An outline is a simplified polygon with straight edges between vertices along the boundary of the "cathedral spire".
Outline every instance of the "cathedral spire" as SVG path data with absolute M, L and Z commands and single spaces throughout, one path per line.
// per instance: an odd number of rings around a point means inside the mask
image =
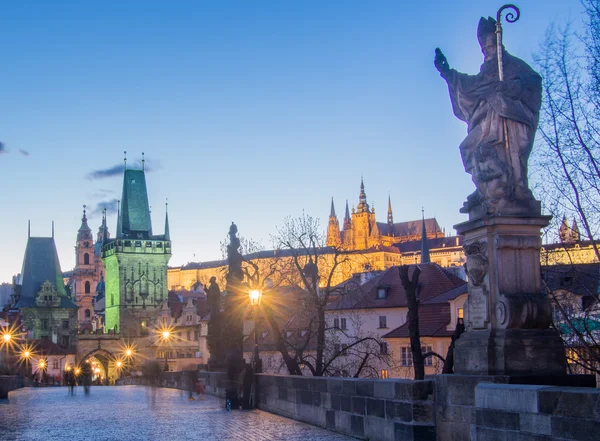
M 351 221 L 348 203 L 348 200 L 346 200 L 345 213 L 344 221 L 343 226 L 344 231 L 352 229 L 351 228 Z
M 170 233 L 168 217 L 168 198 L 165 203 L 165 239 L 166 241 L 170 241 Z
M 570 228 L 565 214 L 563 218 L 561 225 L 559 229 L 559 235 L 560 241 L 565 243 L 570 242 Z
M 361 181 L 359 199 L 359 203 L 357 206 L 357 211 L 358 213 L 369 212 L 369 205 L 367 204 L 366 195 L 364 189 L 364 184 L 362 176 L 361 177 Z
M 334 205 L 334 201 L 332 196 L 331 204 L 330 217 L 331 218 L 332 218 L 336 217 Z
M 424 214 L 424 209 L 422 209 L 422 227 L 421 250 L 421 263 L 430 263 L 430 256 L 426 228 Z
M 580 240 L 580 232 L 577 223 L 576 219 L 574 217 L 571 229 L 571 237 L 572 241 L 577 242 L 581 241 Z
M 389 194 L 388 199 L 388 211 L 387 215 L 388 225 L 393 225 L 393 218 L 391 202 L 391 197 Z

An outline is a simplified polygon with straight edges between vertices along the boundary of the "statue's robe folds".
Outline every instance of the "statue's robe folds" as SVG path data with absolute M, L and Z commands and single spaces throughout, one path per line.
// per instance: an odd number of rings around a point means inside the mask
M 498 90 L 499 82 L 497 60 L 485 62 L 476 76 L 460 73 L 453 69 L 442 75 L 447 82 L 455 116 L 468 124 L 468 134 L 459 147 L 465 170 L 473 176 L 473 180 L 477 186 L 475 154 L 479 146 L 486 144 L 496 146 L 499 160 L 505 163 L 508 169 L 512 174 L 511 178 L 514 195 L 518 200 L 532 197 L 527 184 L 527 161 L 531 152 L 538 123 L 541 104 L 541 77 L 525 62 L 503 51 L 504 89 Z M 510 158 L 507 154 L 504 141 L 503 118 L 507 123 Z

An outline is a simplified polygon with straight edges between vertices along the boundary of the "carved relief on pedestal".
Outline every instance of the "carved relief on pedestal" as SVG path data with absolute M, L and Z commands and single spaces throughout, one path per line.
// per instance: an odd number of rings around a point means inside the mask
M 478 329 L 486 329 L 489 322 L 488 306 L 489 292 L 487 285 L 486 278 L 488 271 L 488 260 L 486 254 L 486 242 L 474 242 L 464 246 L 466 258 L 465 269 L 468 276 L 469 286 L 469 295 L 467 303 L 467 328 Z

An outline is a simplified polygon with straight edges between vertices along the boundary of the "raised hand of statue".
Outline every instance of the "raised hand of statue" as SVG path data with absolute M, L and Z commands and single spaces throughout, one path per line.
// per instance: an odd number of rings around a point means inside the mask
M 437 48 L 436 47 L 435 52 L 434 64 L 439 73 L 443 75 L 450 71 L 450 67 L 448 62 L 445 56 L 440 49 L 441 48 Z

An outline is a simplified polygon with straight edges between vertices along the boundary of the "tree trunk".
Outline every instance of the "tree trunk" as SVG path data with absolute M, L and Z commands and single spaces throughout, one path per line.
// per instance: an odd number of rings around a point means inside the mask
M 408 322 L 411 350 L 413 362 L 415 380 L 424 380 L 424 360 L 421 348 L 419 329 L 419 319 L 418 315 L 419 301 L 417 298 L 418 283 L 420 272 L 420 268 L 415 264 L 412 279 L 410 279 L 408 273 L 409 269 L 409 265 L 403 265 L 398 268 L 401 281 L 406 294 L 408 306 Z
M 316 354 L 317 356 L 316 361 L 315 372 L 315 376 L 323 376 L 324 366 L 324 360 L 325 338 L 325 321 L 324 308 L 319 301 L 317 308 L 318 308 L 317 312 L 318 316 L 317 325 L 318 325 L 317 332 L 317 343 Z

